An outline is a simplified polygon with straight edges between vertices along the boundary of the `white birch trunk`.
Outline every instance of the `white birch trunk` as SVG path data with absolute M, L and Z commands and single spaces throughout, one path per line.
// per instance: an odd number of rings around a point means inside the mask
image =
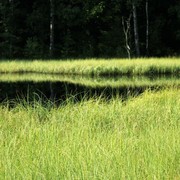
M 130 27 L 131 15 L 131 13 L 129 17 L 126 21 L 126 24 L 123 16 L 122 18 L 122 22 L 123 30 L 125 37 L 125 46 L 128 56 L 129 59 L 131 59 L 131 49 L 129 43 L 129 39 Z

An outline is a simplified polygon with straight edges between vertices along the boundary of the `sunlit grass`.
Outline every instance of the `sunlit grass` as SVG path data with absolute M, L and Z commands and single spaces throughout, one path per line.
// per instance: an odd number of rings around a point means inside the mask
M 102 99 L 97 99 L 83 100 L 75 105 L 70 99 L 59 107 L 55 107 L 50 103 L 44 105 L 40 102 L 36 101 L 31 104 L 25 101 L 17 104 L 11 109 L 7 102 L 0 106 L 0 179 L 100 179 L 180 179 L 180 140 L 179 136 L 180 128 L 180 90 L 176 89 L 170 89 L 157 92 L 146 92 L 137 98 L 132 98 L 125 102 L 115 98 L 107 102 Z
M 180 58 L 153 58 L 147 59 L 143 58 L 141 59 L 135 59 L 131 60 L 123 59 L 111 59 L 107 60 L 101 59 L 97 59 L 75 60 L 68 60 L 64 61 L 58 60 L 43 61 L 39 60 L 29 61 L 0 61 L 0 73 L 17 73 L 21 72 L 21 73 L 25 72 L 42 73 L 48 73 L 68 75 L 86 75 L 97 76 L 120 75 L 145 75 L 149 74 L 153 75 L 158 74 L 180 74 Z

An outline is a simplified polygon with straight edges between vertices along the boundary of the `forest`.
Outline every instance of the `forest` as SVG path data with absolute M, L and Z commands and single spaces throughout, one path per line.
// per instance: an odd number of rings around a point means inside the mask
M 44 59 L 52 58 L 56 59 L 61 58 L 91 58 L 95 57 L 100 58 L 111 58 L 116 57 L 120 58 L 143 57 L 155 57 L 176 56 L 180 55 L 180 0 L 92 0 L 32 0 L 0 0 L 0 59 L 7 59 L 18 58 L 33 59 L 37 58 Z

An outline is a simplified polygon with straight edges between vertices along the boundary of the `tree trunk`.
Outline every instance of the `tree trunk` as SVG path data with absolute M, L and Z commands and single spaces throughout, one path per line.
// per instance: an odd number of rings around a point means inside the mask
M 54 54 L 54 0 L 50 0 L 50 37 L 49 52 L 50 58 L 52 58 Z
M 130 14 L 128 19 L 126 20 L 126 24 L 123 16 L 122 18 L 122 22 L 123 30 L 125 37 L 125 46 L 128 56 L 129 59 L 131 59 L 131 49 L 129 43 L 130 29 L 131 14 Z
M 146 0 L 146 56 L 149 56 L 149 15 L 148 12 L 149 14 L 148 9 L 148 0 Z
M 135 44 L 136 54 L 138 58 L 140 56 L 139 41 L 138 27 L 137 20 L 137 15 L 136 6 L 133 1 L 132 5 L 133 11 L 133 15 L 134 29 L 134 34 Z

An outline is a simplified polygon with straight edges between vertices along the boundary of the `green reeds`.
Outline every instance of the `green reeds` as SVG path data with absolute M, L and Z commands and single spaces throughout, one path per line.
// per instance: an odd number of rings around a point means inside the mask
M 170 89 L 157 92 L 146 92 L 136 98 L 132 98 L 123 103 L 119 98 L 115 98 L 109 101 L 94 98 L 76 103 L 70 100 L 64 103 L 62 106 L 56 107 L 49 104 L 43 105 L 40 100 L 32 103 L 18 103 L 15 108 L 10 108 L 8 103 L 0 106 L 0 179 L 144 179 L 180 179 L 180 140 L 179 136 L 180 128 L 180 90 L 176 89 Z
M 177 58 L 155 58 L 147 59 L 143 58 L 141 59 L 134 59 L 130 60 L 124 59 L 111 59 L 107 60 L 99 59 L 80 60 L 54 61 L 53 60 L 47 61 L 33 60 L 35 61 L 0 61 L 0 73 L 43 73 L 50 74 L 73 75 L 82 75 L 99 76 L 132 75 L 152 75 L 169 74 L 180 75 L 180 60 Z

